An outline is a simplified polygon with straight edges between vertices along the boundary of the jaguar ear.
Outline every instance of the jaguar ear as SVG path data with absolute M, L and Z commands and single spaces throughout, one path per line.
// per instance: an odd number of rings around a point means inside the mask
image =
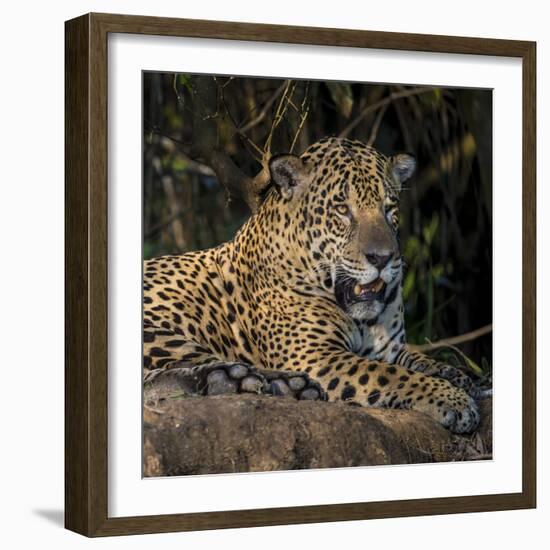
M 398 154 L 390 158 L 392 175 L 397 182 L 401 185 L 411 177 L 416 167 L 416 161 L 414 157 L 408 154 Z
M 289 154 L 287 155 L 281 155 L 273 156 L 269 162 L 269 169 L 272 182 L 279 188 L 280 192 L 284 199 L 288 200 L 300 195 L 307 185 L 308 178 L 305 164 L 299 156 Z

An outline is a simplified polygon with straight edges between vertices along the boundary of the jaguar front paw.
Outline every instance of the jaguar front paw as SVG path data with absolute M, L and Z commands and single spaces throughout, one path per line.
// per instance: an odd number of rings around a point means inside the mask
M 472 432 L 477 428 L 480 418 L 479 410 L 475 400 L 462 389 L 458 388 L 447 382 L 441 381 L 442 386 L 428 399 L 424 398 L 412 402 L 411 408 L 427 414 L 439 422 L 446 428 L 455 433 L 459 434 Z
M 327 395 L 319 383 L 304 372 L 294 371 L 261 370 L 261 372 L 269 383 L 268 393 L 279 396 L 291 396 L 301 400 L 327 400 Z
M 305 373 L 285 371 L 260 369 L 250 365 L 239 362 L 217 362 L 209 364 L 193 366 L 183 366 L 177 361 L 164 368 L 151 371 L 147 374 L 144 380 L 144 391 L 146 400 L 157 401 L 164 398 L 180 395 L 198 395 L 211 396 L 244 393 L 289 397 L 302 400 L 326 400 L 326 394 L 318 383 Z
M 302 400 L 313 400 L 326 399 L 326 395 L 318 383 L 305 373 L 263 369 L 259 369 L 243 363 L 222 363 L 211 368 L 206 379 L 206 395 L 212 395 L 244 393 L 262 394 L 283 397 L 291 397 Z
M 471 377 L 459 369 L 450 365 L 442 363 L 437 363 L 432 365 L 426 365 L 424 369 L 421 367 L 414 370 L 417 372 L 421 372 L 430 376 L 448 381 L 454 386 L 463 390 L 471 397 L 475 399 L 480 399 L 484 397 L 485 393 L 476 383 Z

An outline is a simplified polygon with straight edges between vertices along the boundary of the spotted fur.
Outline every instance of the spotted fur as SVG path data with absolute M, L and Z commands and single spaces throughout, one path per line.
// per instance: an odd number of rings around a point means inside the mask
M 270 164 L 271 182 L 260 209 L 243 226 L 233 240 L 212 249 L 146 260 L 144 268 L 144 365 L 146 373 L 179 365 L 201 366 L 232 362 L 264 368 L 307 373 L 324 388 L 330 401 L 341 400 L 367 406 L 414 409 L 427 413 L 455 432 L 468 432 L 475 428 L 479 419 L 475 398 L 476 388 L 469 378 L 453 368 L 407 350 L 402 302 L 402 261 L 397 242 L 399 195 L 402 184 L 414 171 L 414 159 L 406 155 L 388 157 L 360 142 L 328 137 L 310 146 L 301 157 L 286 155 L 273 158 Z

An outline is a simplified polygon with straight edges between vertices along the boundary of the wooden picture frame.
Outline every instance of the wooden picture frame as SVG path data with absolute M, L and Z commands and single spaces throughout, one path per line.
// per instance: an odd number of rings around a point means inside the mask
M 66 345 L 65 386 L 65 523 L 67 528 L 87 536 L 100 536 L 352 520 L 532 508 L 536 506 L 536 352 L 535 339 L 536 317 L 536 195 L 536 129 L 536 46 L 534 42 L 411 34 L 191 20 L 104 14 L 88 14 L 66 22 L 66 104 L 66 177 Z M 333 46 L 513 57 L 521 59 L 523 75 L 523 182 L 523 353 L 523 406 L 522 491 L 518 493 L 374 502 L 131 517 L 108 517 L 107 298 L 108 281 L 107 246 L 107 38 L 109 33 L 121 33 Z

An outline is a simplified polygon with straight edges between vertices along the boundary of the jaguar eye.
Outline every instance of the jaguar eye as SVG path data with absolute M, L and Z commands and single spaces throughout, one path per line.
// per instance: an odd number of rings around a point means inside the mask
M 391 224 L 395 223 L 397 220 L 397 209 L 395 208 L 391 208 L 386 211 L 386 217 L 387 221 Z
M 350 216 L 350 210 L 348 206 L 344 204 L 339 204 L 335 206 L 335 209 L 338 214 L 344 216 Z

